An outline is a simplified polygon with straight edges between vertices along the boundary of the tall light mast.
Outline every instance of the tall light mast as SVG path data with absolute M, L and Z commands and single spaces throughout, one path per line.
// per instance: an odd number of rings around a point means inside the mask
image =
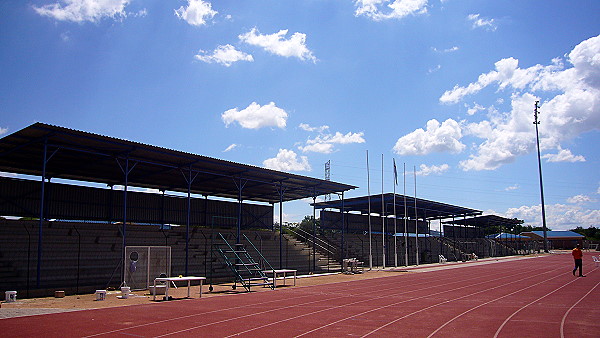
M 548 253 L 547 236 L 547 230 L 545 212 L 545 208 L 543 188 L 542 171 L 541 163 L 540 148 L 538 126 L 540 123 L 538 120 L 538 115 L 539 101 L 535 101 L 534 116 L 534 120 L 533 124 L 535 125 L 536 134 L 537 152 L 538 163 L 539 177 L 540 186 L 541 204 L 541 208 L 543 228 L 543 235 L 544 239 L 543 246 L 544 252 Z

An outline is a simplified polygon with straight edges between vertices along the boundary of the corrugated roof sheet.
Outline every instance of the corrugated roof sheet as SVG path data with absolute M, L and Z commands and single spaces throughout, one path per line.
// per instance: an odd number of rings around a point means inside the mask
M 357 188 L 355 186 L 252 166 L 110 137 L 41 123 L 36 123 L 0 139 L 0 171 L 41 176 L 45 143 L 47 147 L 47 158 L 46 177 L 70 179 L 88 182 L 104 183 L 108 185 L 123 185 L 125 177 L 124 172 L 129 171 L 128 184 L 133 186 L 171 191 L 187 192 L 189 180 L 191 193 L 228 198 L 274 203 L 281 201 L 279 191 L 283 191 L 283 201 L 288 201 L 331 193 L 337 193 Z
M 582 235 L 572 231 L 547 231 L 547 238 L 550 239 L 572 238 L 581 238 L 586 237 Z M 543 238 L 543 231 L 532 231 L 529 233 L 532 233 L 539 237 Z M 525 234 L 527 233 L 522 233 Z
M 357 211 L 367 215 L 369 211 L 369 197 L 370 199 L 370 213 L 390 215 L 394 214 L 394 194 L 388 193 L 383 195 L 365 196 L 347 199 L 343 201 L 332 201 L 315 203 L 314 206 L 318 209 L 322 209 L 329 208 L 348 211 Z M 456 217 L 480 215 L 482 212 L 478 210 L 417 198 L 416 201 L 417 218 L 422 219 L 443 219 Z M 406 196 L 406 216 L 409 218 L 415 218 L 415 197 Z M 395 202 L 396 208 L 395 212 L 398 217 L 404 217 L 404 195 L 396 194 Z

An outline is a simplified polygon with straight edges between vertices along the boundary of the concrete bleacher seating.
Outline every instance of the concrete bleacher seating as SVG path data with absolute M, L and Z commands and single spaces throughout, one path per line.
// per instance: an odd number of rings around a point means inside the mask
M 41 283 L 37 287 L 37 248 L 39 221 L 22 221 L 0 220 L 0 276 L 9 277 L 0 279 L 0 291 L 19 289 L 24 296 L 33 295 L 43 289 L 50 293 L 56 288 L 66 289 L 68 293 L 91 291 L 112 286 L 117 287 L 121 284 L 122 263 L 122 224 L 104 223 L 44 222 L 42 228 L 43 240 L 42 244 Z M 327 271 L 327 261 L 320 255 L 316 256 L 317 271 L 312 266 L 312 252 L 306 245 L 286 236 L 283 237 L 282 259 L 280 263 L 279 233 L 267 230 L 242 230 L 272 266 L 295 269 L 301 274 L 322 271 Z M 214 254 L 211 265 L 211 244 L 215 243 L 216 233 L 220 232 L 230 241 L 235 241 L 236 233 L 235 229 L 215 229 L 196 227 L 190 227 L 188 248 L 189 257 L 187 274 L 203 276 L 209 274 L 212 267 L 212 277 L 217 281 L 230 279 L 230 274 L 225 265 Z M 158 226 L 139 225 L 127 224 L 127 246 L 170 246 L 172 255 L 171 260 L 171 275 L 185 274 L 186 246 L 186 227 L 182 226 L 160 231 Z

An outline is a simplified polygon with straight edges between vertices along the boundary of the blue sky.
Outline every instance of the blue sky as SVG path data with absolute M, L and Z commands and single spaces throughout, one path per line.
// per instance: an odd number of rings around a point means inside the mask
M 414 195 L 413 171 L 417 172 L 417 196 L 526 220 L 526 224 L 539 225 L 541 221 L 533 110 L 535 100 L 540 100 L 540 133 L 548 227 L 555 230 L 599 225 L 600 213 L 600 35 L 600 1 L 368 0 L 266 0 L 174 1 L 142 0 L 4 0 L 0 5 L 0 137 L 38 121 L 218 158 L 320 178 L 324 178 L 324 162 L 331 160 L 331 180 L 361 187 L 345 195 L 351 197 L 367 194 L 366 151 L 370 153 L 371 193 L 382 193 L 382 154 L 385 192 L 393 192 L 393 158 L 400 173 L 407 164 L 407 194 Z M 284 205 L 285 221 L 298 221 L 313 212 L 306 200 Z M 404 192 L 401 176 L 396 192 Z

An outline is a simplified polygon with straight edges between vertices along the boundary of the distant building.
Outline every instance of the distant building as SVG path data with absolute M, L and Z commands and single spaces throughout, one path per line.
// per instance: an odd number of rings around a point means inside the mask
M 582 245 L 585 238 L 585 236 L 572 231 L 547 231 L 547 237 L 550 247 L 554 249 L 572 249 L 578 244 Z M 532 231 L 530 232 L 524 232 L 519 235 L 530 237 L 535 240 L 543 240 L 544 238 L 543 231 Z

